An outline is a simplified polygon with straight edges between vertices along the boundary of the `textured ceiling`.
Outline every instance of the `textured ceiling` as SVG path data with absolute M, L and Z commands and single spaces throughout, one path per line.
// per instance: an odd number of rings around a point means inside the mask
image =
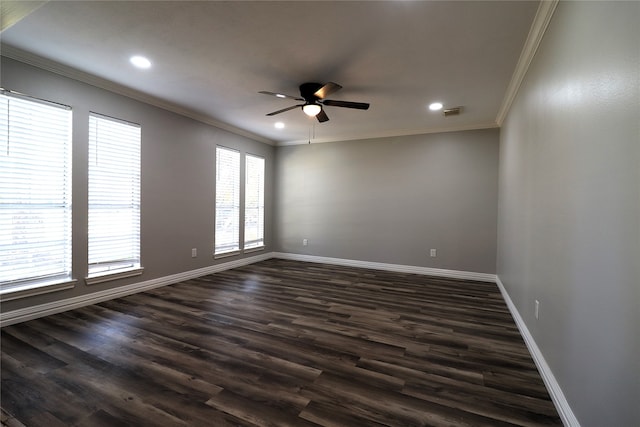
M 217 2 L 209 1 L 113 1 L 52 1 L 22 12 L 0 35 L 5 51 L 23 53 L 66 66 L 148 95 L 178 109 L 228 125 L 280 144 L 312 140 L 321 142 L 496 126 L 496 119 L 537 10 L 538 2 L 514 1 L 395 1 L 302 1 L 298 2 L 246 1 Z M 369 111 L 324 107 L 330 121 L 321 124 L 295 109 L 270 118 L 264 114 L 295 104 L 294 100 L 284 100 L 257 93 L 264 90 L 299 96 L 298 85 L 305 82 L 331 82 L 339 83 L 344 88 L 328 98 L 371 103 Z M 463 106 L 462 115 L 450 117 L 428 111 L 427 105 L 440 100 L 447 107 Z M 127 61 L 132 54 L 144 54 L 154 63 L 149 70 L 135 70 Z M 285 124 L 284 130 L 273 127 L 278 120 Z

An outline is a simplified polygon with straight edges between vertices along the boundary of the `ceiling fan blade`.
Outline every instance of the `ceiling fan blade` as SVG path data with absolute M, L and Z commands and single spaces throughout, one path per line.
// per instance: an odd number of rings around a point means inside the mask
M 332 82 L 328 82 L 315 92 L 314 95 L 318 98 L 322 99 L 331 94 L 341 89 L 343 87 L 338 84 Z
M 299 101 L 304 101 L 304 99 L 300 97 L 296 97 L 289 95 L 278 93 L 271 92 L 267 91 L 260 91 L 259 93 L 268 95 L 273 96 L 284 99 L 291 99 Z
M 323 105 L 339 107 L 350 108 L 354 109 L 367 110 L 370 105 L 369 103 L 353 102 L 346 101 L 330 100 L 323 100 L 322 103 Z
M 302 106 L 303 105 L 295 105 L 279 110 L 266 114 L 268 116 L 273 116 Z
M 330 120 L 323 109 L 316 115 L 317 120 L 321 123 L 328 121 Z

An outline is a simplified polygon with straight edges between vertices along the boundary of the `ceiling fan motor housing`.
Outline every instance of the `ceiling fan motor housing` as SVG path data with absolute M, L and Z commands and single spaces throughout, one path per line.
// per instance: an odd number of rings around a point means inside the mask
M 315 94 L 319 89 L 323 87 L 323 85 L 319 83 L 304 83 L 299 86 L 301 96 L 304 98 L 307 103 L 315 103 L 319 98 Z

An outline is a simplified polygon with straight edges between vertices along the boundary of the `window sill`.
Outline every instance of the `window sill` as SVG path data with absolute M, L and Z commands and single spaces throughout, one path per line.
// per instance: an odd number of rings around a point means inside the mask
M 88 285 L 92 285 L 125 278 L 131 277 L 138 276 L 142 274 L 145 268 L 139 267 L 135 267 L 135 268 L 123 270 L 104 272 L 89 276 L 85 278 L 85 283 Z
M 258 246 L 250 248 L 244 249 L 243 252 L 244 253 L 246 254 L 249 253 L 257 252 L 265 250 L 265 246 L 264 245 L 262 246 Z
M 27 284 L 13 287 L 8 289 L 0 290 L 0 301 L 4 302 L 17 299 L 29 297 L 42 294 L 64 290 L 73 288 L 77 282 L 77 280 L 71 279 L 64 279 L 60 281 L 40 282 Z
M 239 250 L 235 250 L 233 251 L 226 252 L 215 254 L 214 255 L 214 259 L 226 258 L 227 257 L 235 256 L 240 254 L 240 252 Z

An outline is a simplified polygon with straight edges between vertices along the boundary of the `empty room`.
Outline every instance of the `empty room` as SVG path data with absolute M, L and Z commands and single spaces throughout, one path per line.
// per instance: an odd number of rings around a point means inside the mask
M 640 25 L 640 1 L 9 1 L 2 0 L 0 44 L 0 401 L 2 426 L 533 426 L 634 427 L 640 426 Z

